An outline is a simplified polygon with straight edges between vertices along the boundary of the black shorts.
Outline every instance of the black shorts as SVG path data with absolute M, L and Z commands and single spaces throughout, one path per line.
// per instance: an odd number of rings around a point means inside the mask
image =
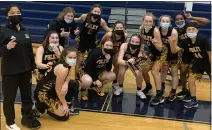
M 92 51 L 91 50 L 96 48 L 96 45 L 95 40 L 91 40 L 87 39 L 88 40 L 84 39 L 82 40 L 81 38 L 78 46 L 78 50 L 79 54 L 83 54 L 87 51 L 88 52 Z
M 197 79 L 200 79 L 204 73 L 205 71 L 211 78 L 211 66 L 209 60 L 206 61 L 205 59 L 205 61 L 201 60 L 199 60 L 195 62 L 192 66 L 191 71 L 189 75 L 190 76 L 191 76 Z

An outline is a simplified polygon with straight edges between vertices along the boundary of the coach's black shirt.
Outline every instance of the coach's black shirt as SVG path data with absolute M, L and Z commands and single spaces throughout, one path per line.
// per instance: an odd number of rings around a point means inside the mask
M 187 38 L 180 43 L 179 46 L 179 47 L 183 49 L 183 60 L 184 58 L 188 59 L 192 59 L 202 63 L 203 67 L 205 62 L 206 63 L 209 59 L 208 53 L 206 52 L 211 51 L 211 45 L 208 40 L 205 36 L 198 33 L 197 37 L 196 38 L 196 42 L 194 43 L 193 44 L 190 38 Z
M 1 69 L 2 75 L 9 75 L 22 73 L 27 71 L 35 69 L 35 64 L 33 52 L 30 35 L 28 31 L 26 31 L 24 27 L 20 25 L 21 27 L 20 31 L 19 29 L 18 31 L 15 25 L 10 24 L 6 26 L 1 28 L 0 35 L 1 35 L 0 44 L 0 57 L 2 57 L 2 64 Z M 15 37 L 16 39 L 16 45 L 13 49 L 9 50 L 7 49 L 6 45 L 11 41 L 11 37 Z
M 106 60 L 105 55 L 103 55 L 102 50 L 101 48 L 95 48 L 97 49 L 93 49 L 89 54 L 83 66 L 83 68 L 84 72 L 91 76 L 94 81 L 97 80 L 98 76 L 105 71 L 110 71 L 112 68 L 112 56 L 108 62 Z

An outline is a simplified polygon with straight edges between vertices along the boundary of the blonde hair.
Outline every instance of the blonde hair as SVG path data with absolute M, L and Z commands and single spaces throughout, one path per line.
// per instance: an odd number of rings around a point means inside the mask
M 145 16 L 150 16 L 152 17 L 153 21 L 154 24 L 154 15 L 151 13 L 148 13 L 144 14 L 144 16 L 142 17 L 142 21 L 144 21 Z
M 57 20 L 63 20 L 65 15 L 68 13 L 73 13 L 74 16 L 75 14 L 75 10 L 71 7 L 65 7 L 62 12 L 61 11 L 57 18 Z

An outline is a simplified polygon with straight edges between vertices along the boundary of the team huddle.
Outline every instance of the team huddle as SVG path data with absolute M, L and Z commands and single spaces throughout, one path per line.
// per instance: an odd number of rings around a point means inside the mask
M 155 83 L 156 95 L 151 98 L 150 105 L 158 105 L 164 103 L 165 100 L 172 102 L 177 98 L 183 101 L 186 108 L 198 107 L 198 102 L 196 98 L 196 88 L 195 81 L 201 78 L 205 71 L 211 77 L 210 53 L 211 51 L 211 45 L 207 37 L 199 33 L 199 27 L 207 24 L 210 22 L 207 18 L 195 17 L 188 13 L 174 15 L 173 18 L 177 27 L 175 29 L 171 24 L 171 16 L 167 15 L 160 16 L 158 27 L 154 22 L 154 16 L 150 13 L 146 13 L 141 20 L 142 24 L 139 28 L 140 34 L 133 34 L 127 43 L 128 34 L 123 22 L 119 21 L 115 22 L 112 29 L 110 29 L 104 19 L 101 18 L 102 10 L 101 5 L 95 4 L 87 14 L 82 14 L 79 18 L 75 18 L 75 12 L 73 8 L 67 7 L 58 15 L 57 19 L 51 21 L 49 25 L 42 44 L 36 51 L 35 57 L 33 53 L 29 32 L 25 29 L 21 23 L 22 18 L 21 9 L 18 5 L 12 5 L 6 8 L 6 18 L 9 24 L 1 28 L 0 39 L 0 55 L 2 58 L 2 86 L 4 98 L 3 105 L 3 109 L 6 120 L 6 128 L 9 130 L 21 130 L 14 122 L 15 117 L 14 104 L 18 86 L 21 92 L 22 106 L 22 125 L 26 126 L 33 129 L 38 129 L 41 125 L 37 118 L 40 117 L 40 113 L 46 113 L 50 116 L 58 120 L 65 121 L 69 119 L 69 115 L 76 114 L 73 109 L 72 99 L 78 95 L 80 88 L 81 94 L 81 100 L 88 100 L 86 88 L 94 92 L 96 96 L 102 97 L 106 95 L 103 90 L 104 85 L 112 82 L 113 94 L 121 97 L 123 93 L 125 73 L 129 68 L 135 77 L 137 86 L 136 95 L 142 100 L 146 99 L 146 95 L 150 94 L 152 87 L 150 79 L 150 70 Z M 168 97 L 164 98 L 166 75 L 170 67 L 172 80 L 171 83 L 171 90 Z M 33 103 L 31 97 L 31 85 L 32 71 L 36 73 L 37 84 L 34 93 L 35 102 Z M 98 42 L 97 34 L 101 26 L 106 33 Z M 76 39 L 77 43 L 73 45 L 69 45 L 70 38 Z M 179 83 L 182 85 L 182 91 L 175 93 Z M 77 23 L 82 23 L 81 29 L 77 28 Z M 143 80 L 147 86 L 142 88 Z M 180 80 L 178 76 L 178 70 L 180 70 Z

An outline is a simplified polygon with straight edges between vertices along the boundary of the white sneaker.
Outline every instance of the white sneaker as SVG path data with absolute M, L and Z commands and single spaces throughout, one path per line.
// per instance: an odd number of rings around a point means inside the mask
M 119 85 L 118 83 L 113 83 L 112 86 L 114 89 L 118 89 Z
M 6 124 L 6 129 L 11 130 L 20 130 L 20 128 L 15 124 L 9 126 L 7 125 Z
M 115 86 L 114 89 L 115 87 L 114 94 L 114 95 L 119 96 L 122 92 L 123 94 L 123 88 L 118 86 L 119 87 Z
M 137 90 L 136 93 L 136 95 L 140 97 L 142 99 L 146 99 L 146 95 L 144 94 L 142 90 Z

